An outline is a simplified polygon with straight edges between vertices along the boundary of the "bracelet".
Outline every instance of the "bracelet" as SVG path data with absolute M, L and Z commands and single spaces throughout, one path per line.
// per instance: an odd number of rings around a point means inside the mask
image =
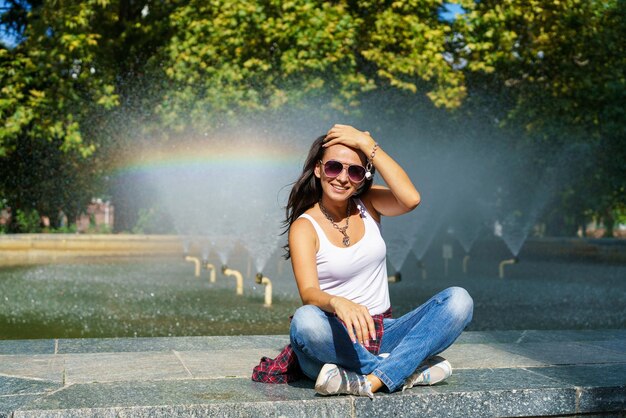
M 379 144 L 375 142 L 371 153 L 366 165 L 366 172 L 365 176 L 367 180 L 371 179 L 372 177 L 373 160 L 377 149 Z

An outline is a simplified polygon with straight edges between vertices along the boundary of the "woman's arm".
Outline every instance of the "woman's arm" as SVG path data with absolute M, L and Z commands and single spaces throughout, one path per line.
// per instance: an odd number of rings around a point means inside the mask
M 317 241 L 317 235 L 313 226 L 308 220 L 299 218 L 291 226 L 289 232 L 289 246 L 293 270 L 301 299 L 303 303 L 317 306 L 323 310 L 337 315 L 344 323 L 353 342 L 359 341 L 362 345 L 368 338 L 375 339 L 376 334 L 374 323 L 366 307 L 355 303 L 345 298 L 328 294 L 320 289 L 316 263 Z
M 379 146 L 376 150 L 373 162 L 374 166 L 388 186 L 373 186 L 363 199 L 368 203 L 380 214 L 384 216 L 397 216 L 413 210 L 420 203 L 420 195 L 406 173 L 398 163 L 394 160 Z M 330 129 L 327 135 L 327 141 L 324 146 L 329 146 L 339 143 L 360 150 L 369 159 L 376 143 L 369 133 L 360 131 L 348 125 L 341 125 L 337 124 Z

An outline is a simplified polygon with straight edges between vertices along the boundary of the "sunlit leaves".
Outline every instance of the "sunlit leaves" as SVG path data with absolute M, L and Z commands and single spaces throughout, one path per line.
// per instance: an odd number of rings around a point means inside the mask
M 363 100 L 377 90 L 389 96 L 427 96 L 436 107 L 456 110 L 474 99 L 477 91 L 486 92 L 496 108 L 498 124 L 514 132 L 519 141 L 549 142 L 572 138 L 610 148 L 613 155 L 624 156 L 618 141 L 626 135 L 623 123 L 626 57 L 624 36 L 625 9 L 623 0 L 478 0 L 329 1 L 313 0 L 167 0 L 142 4 L 125 0 L 52 1 L 37 3 L 11 27 L 21 27 L 24 17 L 26 24 L 21 43 L 13 50 L 0 50 L 0 158 L 10 155 L 23 138 L 57 144 L 61 151 L 91 157 L 108 144 L 124 142 L 110 114 L 130 120 L 148 138 L 172 131 L 201 130 L 263 112 L 277 112 L 313 103 L 318 108 L 357 113 Z M 440 12 L 446 3 L 457 3 L 465 10 L 452 21 L 441 19 Z M 618 176 L 599 173 L 614 193 L 622 187 Z M 619 164 L 608 158 L 601 169 Z
M 328 106 L 349 111 L 357 110 L 360 95 L 373 89 L 390 87 L 418 94 L 426 93 L 417 86 L 430 85 L 430 95 L 437 106 L 458 107 L 465 93 L 462 72 L 454 70 L 443 54 L 450 31 L 449 25 L 438 20 L 437 11 L 442 4 L 438 1 L 393 2 L 392 7 L 377 2 L 356 4 L 345 1 L 331 2 L 303 0 L 261 2 L 257 0 L 239 0 L 235 1 L 191 2 L 178 8 L 170 19 L 174 35 L 164 51 L 164 71 L 178 86 L 168 93 L 158 110 L 166 121 L 183 129 L 190 119 L 198 123 L 210 123 L 212 117 L 274 108 L 286 105 L 297 106 L 304 101 L 321 98 Z
M 622 143 L 626 134 L 625 112 L 626 94 L 626 8 L 623 0 L 510 0 L 505 2 L 486 0 L 464 3 L 467 13 L 456 22 L 455 30 L 458 38 L 456 53 L 467 63 L 467 71 L 471 74 L 477 89 L 489 89 L 494 98 L 508 104 L 502 111 L 501 125 L 513 132 L 520 132 L 519 139 L 537 143 L 588 144 L 588 161 L 599 162 L 580 167 L 584 180 L 570 186 L 576 190 L 576 206 L 606 213 L 612 208 L 626 204 L 626 174 L 623 162 L 626 158 L 626 149 Z
M 101 34 L 91 32 L 94 20 L 102 17 L 102 7 L 108 5 L 107 1 L 46 3 L 31 10 L 29 14 L 30 23 L 25 29 L 23 42 L 12 51 L 2 50 L 0 76 L 3 82 L 3 95 L 6 101 L 0 102 L 0 113 L 9 122 L 0 132 L 0 147 L 10 147 L 11 143 L 26 135 L 42 138 L 64 138 L 63 150 L 76 150 L 86 156 L 94 151 L 93 137 L 86 144 L 81 125 L 94 104 L 108 109 L 119 103 L 113 87 L 94 75 L 96 71 Z

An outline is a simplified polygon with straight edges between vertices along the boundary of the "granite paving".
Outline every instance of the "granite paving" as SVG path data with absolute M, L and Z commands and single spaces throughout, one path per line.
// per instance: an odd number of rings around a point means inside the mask
M 285 335 L 257 336 L 28 340 L 0 340 L 0 417 L 115 417 L 126 416 L 149 417 L 265 417 L 412 417 L 422 415 L 432 417 L 483 416 L 626 416 L 626 330 L 540 331 L 521 331 L 466 332 L 443 354 L 454 366 L 454 374 L 441 384 L 390 393 L 378 393 L 373 400 L 348 396 L 324 397 L 315 394 L 312 381 L 304 380 L 284 385 L 272 385 L 253 382 L 250 378 L 252 368 L 262 356 L 275 356 L 288 341 Z

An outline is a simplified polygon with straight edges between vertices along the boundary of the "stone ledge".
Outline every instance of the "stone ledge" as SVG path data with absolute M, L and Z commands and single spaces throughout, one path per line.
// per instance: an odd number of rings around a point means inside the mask
M 147 255 L 167 255 L 179 257 L 183 251 L 183 244 L 186 240 L 191 255 L 199 255 L 201 251 L 199 240 L 188 237 L 173 235 L 114 234 L 8 234 L 0 235 L 0 257 L 6 259 L 10 258 L 20 262 L 39 259 L 81 257 L 100 255 L 115 257 L 129 257 Z M 545 238 L 530 238 L 525 242 L 520 254 L 521 258 L 542 259 L 585 260 L 592 261 L 622 263 L 626 262 L 626 239 L 615 239 L 605 238 L 599 239 L 581 238 L 547 237 Z M 486 238 L 477 241 L 472 251 L 475 256 L 509 257 L 510 253 L 501 239 Z
M 549 368 L 539 372 L 521 369 L 461 370 L 446 383 L 433 387 L 421 387 L 391 394 L 377 394 L 374 400 L 349 396 L 321 397 L 314 394 L 312 382 L 305 381 L 289 385 L 267 385 L 253 382 L 246 378 L 100 383 L 70 385 L 46 396 L 32 401 L 13 411 L 13 417 L 102 417 L 126 415 L 151 417 L 166 416 L 287 416 L 291 417 L 334 416 L 378 417 L 383 416 L 412 417 L 424 414 L 431 417 L 442 416 L 543 416 L 626 411 L 626 386 L 578 387 L 564 380 L 553 379 L 549 375 L 568 374 L 571 370 L 557 370 Z M 591 370 L 592 374 L 605 373 L 607 370 Z
M 196 337 L 118 339 L 0 341 L 0 417 L 46 417 L 183 416 L 190 417 L 213 416 L 327 416 L 376 417 L 383 416 L 412 417 L 424 414 L 431 416 L 555 416 L 583 414 L 626 416 L 626 330 L 584 331 L 517 331 L 467 332 L 444 354 L 455 367 L 454 375 L 442 384 L 431 387 L 418 387 L 402 392 L 377 394 L 374 400 L 349 396 L 321 397 L 314 394 L 312 381 L 304 380 L 287 385 L 271 385 L 252 382 L 248 376 L 261 355 L 274 355 L 287 340 L 286 336 Z

